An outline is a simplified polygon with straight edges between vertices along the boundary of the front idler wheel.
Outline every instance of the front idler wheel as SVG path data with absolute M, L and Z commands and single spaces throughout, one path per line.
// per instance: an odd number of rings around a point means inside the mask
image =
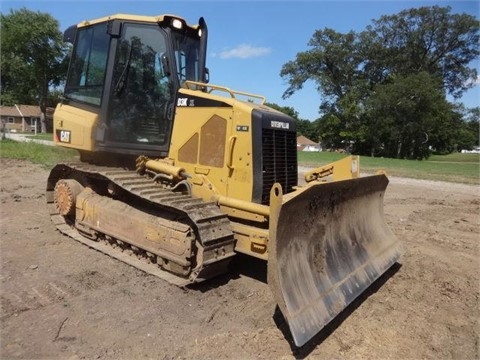
M 62 179 L 57 182 L 54 189 L 54 203 L 56 208 L 60 215 L 65 216 L 71 216 L 75 214 L 75 209 L 76 197 L 85 189 L 82 185 L 75 180 L 71 179 Z

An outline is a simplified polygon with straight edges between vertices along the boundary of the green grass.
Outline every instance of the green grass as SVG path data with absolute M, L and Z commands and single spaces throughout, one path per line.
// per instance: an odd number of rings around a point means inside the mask
M 0 158 L 7 158 L 28 160 L 34 163 L 39 164 L 46 169 L 51 169 L 56 163 L 64 161 L 72 161 L 78 156 L 78 152 L 74 150 L 53 146 L 44 145 L 31 142 L 19 142 L 8 139 L 0 140 Z
M 430 161 L 454 162 L 469 163 L 480 163 L 480 154 L 472 153 L 451 153 L 453 154 L 443 155 L 433 155 L 427 160 Z
M 365 173 L 374 173 L 379 170 L 384 170 L 388 175 L 424 179 L 475 184 L 480 184 L 480 155 L 455 153 L 443 156 L 436 155 L 424 161 L 392 159 L 382 158 L 360 157 L 361 171 Z M 32 142 L 19 142 L 6 139 L 0 141 L 0 157 L 4 158 L 25 159 L 41 165 L 47 169 L 51 169 L 57 162 L 77 160 L 79 155 L 77 151 L 60 147 L 43 145 Z M 325 152 L 298 152 L 299 165 L 315 167 L 327 164 L 348 156 L 344 154 Z
M 53 134 L 51 133 L 37 133 L 37 135 L 36 135 L 33 133 L 26 133 L 22 135 L 24 135 L 29 138 L 33 139 L 44 140 L 48 140 L 53 141 Z
M 480 159 L 479 154 L 466 154 L 456 153 L 443 156 L 437 155 L 431 157 L 427 160 L 420 161 L 382 158 L 360 157 L 360 167 L 362 172 L 369 173 L 374 173 L 379 170 L 385 170 L 387 175 L 423 179 L 464 183 L 471 184 L 480 184 Z M 300 152 L 298 154 L 299 164 L 305 166 L 321 166 L 345 157 L 348 155 L 325 152 L 316 153 Z

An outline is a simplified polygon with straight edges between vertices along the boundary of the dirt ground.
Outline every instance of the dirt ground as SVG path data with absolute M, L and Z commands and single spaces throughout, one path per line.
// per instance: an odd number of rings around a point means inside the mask
M 63 236 L 54 229 L 46 210 L 44 191 L 48 172 L 28 162 L 2 159 L 0 163 L 1 243 L 1 359 L 287 359 L 298 358 L 321 359 L 479 359 L 479 290 L 480 190 L 475 186 L 391 178 L 385 199 L 386 221 L 407 249 L 400 265 L 393 268 L 310 342 L 296 350 L 282 315 L 276 308 L 266 282 L 266 264 L 250 258 L 238 256 L 231 273 L 204 284 L 186 289 L 177 288 Z

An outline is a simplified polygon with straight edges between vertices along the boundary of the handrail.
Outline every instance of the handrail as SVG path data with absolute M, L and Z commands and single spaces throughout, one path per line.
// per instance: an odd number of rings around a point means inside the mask
M 259 103 L 262 105 L 265 103 L 266 99 L 264 96 L 250 93 L 232 90 L 226 87 L 217 85 L 208 84 L 200 82 L 193 81 L 187 80 L 185 84 L 189 90 L 193 90 L 192 86 L 190 85 L 194 85 L 206 88 L 211 88 L 206 92 L 211 93 L 214 91 L 222 91 L 228 93 L 231 97 L 232 98 L 236 99 L 235 95 L 239 95 L 258 99 L 262 102 Z
M 233 162 L 233 153 L 235 144 L 237 137 L 235 136 L 230 136 L 229 140 L 228 141 L 228 153 L 227 164 L 226 164 L 229 169 L 232 170 L 234 169 Z

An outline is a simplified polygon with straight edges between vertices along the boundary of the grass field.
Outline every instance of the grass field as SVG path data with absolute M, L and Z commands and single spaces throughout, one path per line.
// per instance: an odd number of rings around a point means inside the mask
M 19 142 L 7 139 L 0 141 L 0 157 L 5 158 L 24 159 L 42 165 L 44 168 L 49 169 L 53 167 L 58 162 L 74 160 L 77 156 L 78 152 L 74 150 L 51 146 L 39 144 L 32 142 Z
M 379 170 L 385 170 L 387 175 L 403 177 L 475 184 L 480 184 L 480 154 L 467 154 L 456 153 L 442 156 L 436 155 L 422 161 L 364 157 L 360 157 L 360 165 L 362 173 L 374 173 Z M 58 162 L 74 160 L 79 154 L 74 150 L 38 144 L 31 142 L 17 142 L 7 139 L 0 142 L 0 157 L 8 158 L 25 159 L 41 165 L 47 169 L 51 168 Z M 311 167 L 321 166 L 340 159 L 348 155 L 328 152 L 298 152 L 299 165 Z M 52 134 L 40 134 L 44 136 Z
M 379 170 L 384 170 L 389 175 L 403 177 L 465 183 L 472 184 L 480 184 L 480 154 L 467 154 L 455 153 L 447 155 L 435 155 L 426 160 L 421 161 L 383 158 L 361 157 L 360 162 L 361 171 L 367 173 L 374 173 Z M 345 157 L 348 155 L 328 152 L 299 152 L 298 155 L 299 164 L 306 166 L 321 166 Z
M 32 139 L 44 140 L 48 140 L 53 141 L 53 134 L 51 133 L 37 133 L 36 135 L 32 133 L 23 134 Z

